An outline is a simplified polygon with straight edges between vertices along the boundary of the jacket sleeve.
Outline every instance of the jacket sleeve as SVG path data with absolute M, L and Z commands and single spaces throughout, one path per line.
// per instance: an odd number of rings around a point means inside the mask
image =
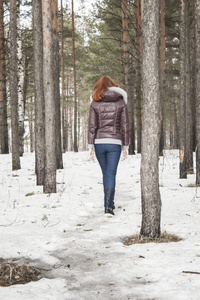
M 129 147 L 130 137 L 129 123 L 129 119 L 127 105 L 125 104 L 122 111 L 121 116 L 121 125 L 122 137 L 122 141 L 124 149 L 127 149 Z
M 91 103 L 90 108 L 88 123 L 88 144 L 90 149 L 92 147 L 90 146 L 94 144 L 94 141 L 97 129 L 97 115 Z

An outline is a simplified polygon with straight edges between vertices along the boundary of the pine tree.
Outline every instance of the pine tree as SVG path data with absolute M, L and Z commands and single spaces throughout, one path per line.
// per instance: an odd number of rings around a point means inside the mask
M 59 60 L 59 50 L 58 19 L 58 0 L 52 0 L 52 9 L 53 21 L 52 25 L 53 35 L 53 65 L 53 71 L 54 91 L 54 95 L 56 118 L 56 153 L 57 169 L 62 169 L 63 167 L 62 155 L 61 136 L 61 117 L 60 108 L 61 110 L 60 103 L 60 92 L 59 79 L 60 75 Z
M 6 69 L 5 50 L 5 46 L 4 25 L 4 12 L 3 1 L 0 1 L 0 144 L 1 154 L 5 154 L 9 153 L 8 144 L 8 135 L 7 114 L 7 104 L 6 85 Z
M 56 135 L 55 112 L 54 90 L 53 77 L 53 65 L 52 61 L 53 57 L 52 49 L 53 51 L 52 30 L 52 19 L 51 0 L 42 0 L 43 32 L 43 84 L 44 88 L 45 110 L 45 172 L 44 189 L 44 193 L 56 193 Z
M 36 158 L 35 161 L 35 165 L 37 180 L 37 185 L 44 185 L 45 173 L 45 107 L 44 98 L 43 75 L 43 44 L 42 21 L 42 4 L 40 0 L 32 0 L 33 22 L 33 26 L 34 48 L 34 84 L 35 106 L 35 154 Z
M 143 80 L 143 92 L 144 106 L 142 136 L 141 168 L 141 183 L 142 205 L 142 218 L 141 235 L 142 235 L 154 238 L 160 235 L 161 203 L 159 188 L 159 170 L 158 166 L 159 158 L 159 146 L 161 123 L 160 91 L 160 57 L 159 53 L 160 47 L 160 1 L 158 0 L 153 1 L 149 0 L 144 0 L 142 25 L 143 39 L 143 62 L 142 66 Z
M 74 16 L 74 7 L 73 0 L 72 1 L 72 40 L 73 58 L 73 71 L 74 89 L 74 151 L 77 152 L 78 152 L 78 148 L 77 133 L 77 104 L 78 106 L 77 99 L 76 82 L 76 63 L 75 46 L 75 33 Z
M 181 17 L 180 38 L 181 47 L 180 54 L 180 96 L 179 113 L 179 145 L 180 167 L 180 178 L 187 178 L 187 171 L 186 158 L 187 160 L 186 151 L 186 48 L 186 33 L 185 35 L 186 29 L 186 1 L 188 0 L 183 0 L 181 3 Z
M 10 3 L 10 87 L 11 109 L 11 119 L 12 141 L 12 168 L 13 170 L 17 170 L 21 168 L 20 165 L 19 140 L 18 111 L 18 82 L 17 63 L 16 65 L 17 59 L 17 50 L 16 52 L 17 46 L 17 9 L 16 0 L 11 0 Z
M 197 142 L 196 161 L 196 184 L 200 186 L 200 85 L 198 84 L 200 81 L 200 0 L 196 0 L 195 7 L 195 38 L 196 44 L 195 42 L 196 48 L 196 70 L 195 68 L 196 74 L 196 122 L 196 128 Z

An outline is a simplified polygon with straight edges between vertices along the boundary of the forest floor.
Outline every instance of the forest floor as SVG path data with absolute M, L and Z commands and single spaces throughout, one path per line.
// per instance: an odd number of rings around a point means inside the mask
M 25 153 L 21 161 L 21 170 L 12 171 L 11 164 L 11 155 L 0 155 L 0 235 L 1 239 L 0 256 L 0 264 L 17 264 L 38 269 L 41 273 L 41 279 L 24 284 L 18 284 L 0 287 L 0 299 L 5 300 L 58 300 L 154 300 L 199 300 L 200 288 L 200 188 L 195 187 L 195 174 L 189 175 L 187 179 L 179 179 L 179 163 L 178 150 L 164 151 L 164 156 L 160 158 L 160 189 L 162 202 L 161 232 L 178 236 L 181 240 L 177 242 L 135 244 L 127 246 L 123 243 L 128 237 L 139 234 L 141 222 L 140 167 L 140 155 L 129 156 L 126 160 L 121 159 L 118 169 L 115 203 L 115 216 L 109 217 L 104 216 L 103 201 L 103 190 L 101 172 L 97 161 L 89 161 L 87 152 L 74 153 L 70 152 L 63 155 L 65 169 L 57 171 L 57 193 L 49 195 L 43 194 L 42 187 L 36 186 L 36 178 L 34 172 L 34 154 Z M 4 276 L 11 277 L 13 269 Z M 15 274 L 17 280 L 19 275 Z

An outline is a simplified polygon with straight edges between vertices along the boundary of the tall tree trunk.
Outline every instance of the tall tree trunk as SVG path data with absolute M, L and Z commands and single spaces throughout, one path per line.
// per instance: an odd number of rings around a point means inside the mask
M 29 63 L 32 57 L 30 57 L 28 58 L 27 54 L 27 50 L 25 54 L 24 70 L 24 75 L 23 90 L 23 106 L 24 114 L 25 116 L 26 100 L 28 88 L 28 78 L 29 80 L 28 67 Z
M 72 39 L 73 57 L 73 66 L 74 84 L 74 152 L 78 152 L 77 135 L 77 103 L 76 86 L 76 65 L 75 48 L 75 39 L 74 34 L 75 30 L 74 23 L 74 5 L 73 0 L 72 1 Z
M 77 134 L 78 138 L 77 144 L 79 149 L 80 147 L 80 137 L 81 139 L 80 134 L 81 122 L 80 109 L 80 105 L 78 101 L 77 105 L 78 103 L 77 109 L 78 107 L 77 112 L 78 120 L 77 118 L 78 125 L 77 123 L 78 130 Z
M 63 118 L 64 122 L 63 127 L 64 132 L 63 130 L 63 135 L 65 135 L 65 139 L 63 141 L 64 145 L 63 143 L 63 150 L 64 152 L 68 151 L 69 139 L 69 131 L 68 116 L 69 115 L 68 112 L 68 101 L 66 101 L 64 108 L 63 114 L 64 114 Z
M 8 142 L 8 135 L 7 114 L 7 105 L 6 86 L 6 72 L 5 51 L 5 45 L 4 24 L 4 14 L 3 1 L 0 1 L 0 144 L 1 154 L 5 154 L 9 153 Z
M 37 179 L 37 185 L 44 185 L 45 171 L 45 104 L 44 100 L 43 79 L 43 44 L 42 21 L 42 4 L 40 0 L 32 0 L 33 22 L 33 26 L 34 48 L 34 83 L 35 105 L 35 167 Z
M 178 127 L 177 112 L 178 110 L 176 106 L 177 106 L 175 99 L 176 98 L 173 98 L 173 102 L 174 110 L 173 108 L 174 118 L 174 148 L 177 149 L 179 148 L 179 134 Z
M 178 145 L 179 138 L 178 137 L 178 124 L 177 117 L 176 98 L 176 89 L 175 87 L 176 83 L 174 83 L 174 82 L 173 73 L 169 81 L 168 86 L 170 102 L 170 119 L 171 133 L 170 148 L 173 149 L 178 149 L 179 146 Z M 169 45 L 167 49 L 169 57 L 168 59 L 170 64 L 172 65 L 173 63 L 172 47 L 170 46 Z M 170 42 L 170 39 L 168 39 L 168 42 Z
M 72 103 L 71 98 L 72 100 L 71 87 L 71 75 L 69 75 L 68 80 L 68 87 L 67 91 L 68 97 L 68 124 L 69 140 L 69 150 L 72 151 L 73 151 L 74 147 L 73 139 L 72 128 Z
M 170 149 L 173 149 L 174 143 L 174 123 L 173 112 L 172 103 L 172 99 L 170 99 L 169 109 L 170 113 L 170 121 L 169 119 L 170 123 L 169 133 L 169 137 L 170 145 L 169 143 Z M 172 82 L 170 83 L 171 85 L 172 87 Z
M 181 14 L 180 35 L 180 94 L 179 115 L 179 148 L 180 170 L 180 178 L 187 178 L 186 163 L 186 78 L 186 25 L 186 14 L 185 1 L 188 1 L 186 0 L 182 0 L 181 3 Z
M 123 36 L 123 40 L 124 58 L 124 62 L 125 80 L 125 84 L 127 93 L 128 103 L 129 118 L 130 122 L 130 140 L 129 153 L 131 154 L 135 154 L 135 144 L 134 115 L 134 108 L 132 99 L 133 95 L 133 89 L 131 79 L 131 63 L 129 49 L 129 42 L 128 25 L 127 4 L 127 0 L 122 0 L 121 2 L 122 14 L 122 18 Z
M 62 0 L 61 1 L 61 74 L 62 90 L 62 94 L 61 92 L 62 98 L 62 140 L 63 140 L 62 144 L 63 152 L 66 152 L 67 148 L 67 131 L 65 127 L 65 92 L 66 94 L 65 87 L 65 83 L 64 66 L 64 46 L 63 29 L 63 7 Z
M 193 126 L 192 109 L 191 88 L 191 81 L 190 60 L 190 26 L 189 5 L 189 0 L 186 0 L 185 4 L 186 12 L 186 28 L 185 32 L 186 36 L 186 43 L 185 47 L 186 51 L 186 62 L 185 60 L 186 66 L 186 158 L 187 156 L 186 163 L 186 167 L 187 173 L 193 174 Z
M 12 168 L 13 170 L 17 170 L 21 168 L 20 165 L 19 140 L 18 119 L 18 82 L 17 78 L 18 78 L 17 66 L 16 61 L 17 63 L 17 11 L 16 0 L 10 0 L 10 87 L 11 109 L 11 119 L 12 141 Z
M 56 193 L 56 135 L 55 112 L 54 90 L 53 73 L 53 65 L 52 58 L 53 60 L 52 49 L 53 45 L 52 40 L 52 17 L 51 0 L 42 0 L 42 5 L 43 27 L 43 82 L 44 88 L 45 110 L 45 172 L 44 193 Z
M 52 25 L 53 33 L 53 70 L 54 90 L 54 96 L 56 115 L 56 153 L 57 169 L 62 169 L 63 167 L 62 155 L 61 136 L 61 122 L 60 101 L 60 92 L 59 79 L 60 75 L 59 60 L 59 45 L 58 24 L 58 0 L 53 0 L 51 1 L 52 5 L 52 9 L 53 21 Z
M 18 62 L 18 79 L 19 77 L 18 86 L 18 105 L 19 125 L 19 148 L 20 156 L 23 156 L 24 150 L 24 104 L 23 99 L 24 101 L 23 95 L 23 91 L 24 73 L 23 64 L 22 45 L 22 38 L 20 24 L 20 1 L 18 0 L 17 7 L 18 7 L 17 20 L 17 27 L 18 35 L 17 41 L 18 47 L 17 46 Z
M 196 55 L 195 42 L 196 44 L 195 37 L 195 0 L 192 0 L 192 19 L 191 38 L 191 45 L 192 49 L 191 54 L 191 93 L 192 111 L 192 124 L 193 130 L 192 128 L 193 136 L 193 151 L 195 151 L 197 142 L 196 139 Z
M 196 81 L 195 79 L 196 85 L 196 132 L 197 142 L 196 161 L 196 184 L 200 186 L 200 84 L 196 84 L 200 82 L 200 0 L 196 0 L 195 7 L 195 27 L 196 55 Z
M 33 112 L 33 100 L 31 95 L 30 100 L 28 111 L 29 121 L 29 125 L 30 141 L 30 152 L 32 153 L 34 150 L 34 136 L 33 134 L 34 130 L 33 121 L 34 117 Z
M 160 97 L 161 105 L 161 111 L 162 115 L 161 124 L 161 131 L 159 151 L 161 156 L 163 154 L 164 142 L 164 119 L 164 91 L 165 73 L 165 0 L 161 0 L 161 53 L 160 57 L 161 61 L 161 98 Z
M 141 73 L 142 51 L 142 44 L 141 23 L 141 0 L 137 0 L 136 3 L 135 10 L 136 10 L 135 14 L 136 24 L 136 82 L 136 107 L 137 127 L 137 153 L 141 153 L 141 142 L 142 122 L 142 90 L 141 86 L 142 82 Z
M 161 203 L 159 188 L 159 169 L 158 165 L 159 159 L 159 147 L 161 119 L 160 94 L 160 38 L 160 1 L 158 0 L 153 1 L 149 0 L 144 0 L 142 27 L 143 35 L 143 62 L 142 66 L 143 82 L 143 98 L 144 102 L 143 111 L 142 145 L 141 162 L 141 185 L 142 207 L 142 218 L 141 235 L 142 235 L 154 238 L 160 235 Z

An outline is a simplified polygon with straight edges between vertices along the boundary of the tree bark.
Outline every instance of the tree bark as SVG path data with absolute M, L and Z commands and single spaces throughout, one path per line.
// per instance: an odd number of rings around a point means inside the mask
M 142 65 L 143 83 L 143 98 L 144 102 L 143 111 L 142 147 L 141 158 L 141 185 L 142 207 L 142 218 L 141 235 L 147 236 L 153 238 L 158 237 L 160 233 L 161 205 L 161 200 L 159 188 L 159 169 L 158 165 L 159 159 L 159 145 L 161 126 L 160 88 L 160 1 L 158 0 L 153 1 L 149 0 L 144 0 L 142 25 L 143 37 L 143 61 Z
M 63 7 L 62 0 L 61 1 L 61 77 L 62 87 L 62 91 L 61 96 L 62 94 L 62 142 L 63 140 L 62 145 L 63 152 L 65 152 L 67 151 L 67 147 L 68 133 L 65 126 L 66 122 L 65 121 L 65 117 L 67 117 L 65 113 L 66 109 L 65 100 L 65 94 L 66 92 L 65 87 L 65 83 L 64 64 L 64 47 L 63 22 Z
M 193 169 L 193 126 L 192 109 L 191 88 L 191 81 L 190 60 L 190 26 L 189 5 L 189 1 L 187 0 L 185 2 L 185 7 L 186 11 L 185 14 L 186 18 L 185 23 L 186 21 L 185 32 L 186 36 L 185 39 L 186 45 L 185 43 L 185 48 L 186 54 L 185 52 L 186 58 L 185 56 L 186 70 L 186 158 L 187 156 L 186 163 L 186 167 L 187 173 L 192 174 L 193 174 L 194 170 Z
M 12 141 L 12 168 L 13 170 L 17 170 L 21 168 L 20 165 L 19 141 L 19 137 L 18 110 L 18 83 L 17 60 L 17 11 L 16 0 L 10 0 L 10 88 L 11 110 L 11 119 Z
M 178 111 L 176 103 L 176 83 L 174 80 L 173 75 L 171 76 L 170 74 L 170 78 L 168 81 L 168 90 L 170 101 L 170 130 L 171 128 L 170 135 L 170 148 L 173 149 L 177 149 L 179 148 L 178 141 L 179 141 L 178 134 L 178 126 L 177 115 Z M 168 62 L 171 66 L 173 63 L 173 61 L 172 48 L 169 42 L 169 45 L 167 49 L 168 55 Z
M 28 55 L 28 51 L 25 51 L 25 55 L 24 53 L 25 58 L 23 59 L 25 59 L 24 64 L 24 74 L 23 91 L 23 104 L 24 116 L 25 114 L 26 102 L 28 87 L 29 81 L 29 77 L 28 68 L 31 58 L 32 60 L 32 54 L 29 58 Z
M 160 149 L 159 148 L 160 155 L 163 155 L 164 143 L 164 120 L 164 91 L 165 73 L 165 0 L 161 0 L 161 53 L 160 57 L 161 63 L 161 74 L 160 72 L 161 78 L 161 99 L 160 97 L 161 105 L 161 112 L 162 116 L 161 123 L 161 127 L 160 146 L 159 145 Z
M 196 84 L 196 135 L 197 139 L 196 164 L 196 184 L 200 186 L 200 84 Z M 196 0 L 195 7 L 195 28 L 196 52 L 196 78 L 195 82 L 198 83 L 200 82 L 200 0 Z
M 135 14 L 136 24 L 136 82 L 136 105 L 137 129 L 137 153 L 141 153 L 141 142 L 142 122 L 142 87 L 141 89 L 142 83 L 141 72 L 142 52 L 142 46 L 141 25 L 141 0 L 137 0 L 135 10 L 136 10 Z
M 74 23 L 74 7 L 73 0 L 72 1 L 72 39 L 73 57 L 73 66 L 74 84 L 74 152 L 78 152 L 77 134 L 77 102 L 76 85 L 76 65 L 75 48 L 75 39 L 74 34 L 75 30 Z
M 123 40 L 124 58 L 124 62 L 125 82 L 126 90 L 127 94 L 129 118 L 130 128 L 130 138 L 129 153 L 131 154 L 135 154 L 135 136 L 134 119 L 134 115 L 133 94 L 133 88 L 131 80 L 131 62 L 129 50 L 129 40 L 128 25 L 127 4 L 127 0 L 122 0 L 121 4 L 122 12 L 122 18 L 123 36 Z
M 186 159 L 186 78 L 186 32 L 185 34 L 186 28 L 186 14 L 185 1 L 188 1 L 186 0 L 182 0 L 181 3 L 181 14 L 180 35 L 180 93 L 179 114 L 179 148 L 180 170 L 180 178 L 187 178 Z
M 195 0 L 192 0 L 192 15 L 191 34 L 191 48 L 192 46 L 191 55 L 191 93 L 192 111 L 192 120 L 193 144 L 193 153 L 196 149 L 196 143 L 197 145 L 196 136 L 196 52 L 195 43 L 196 45 L 195 36 Z
M 67 90 L 68 98 L 68 125 L 69 141 L 69 150 L 72 151 L 73 151 L 74 147 L 73 137 L 72 130 L 72 106 L 71 101 L 72 97 L 71 90 L 71 75 L 69 75 L 68 80 L 68 86 Z
M 174 148 L 177 149 L 179 148 L 179 135 L 178 126 L 177 113 L 178 115 L 177 110 L 178 112 L 177 105 L 174 97 L 173 102 L 174 110 L 173 108 L 174 118 Z
M 44 100 L 43 77 L 43 44 L 42 21 L 42 4 L 40 0 L 32 0 L 33 22 L 33 27 L 34 49 L 34 84 L 35 106 L 35 168 L 37 180 L 37 185 L 44 185 L 45 171 L 45 104 Z
M 43 27 L 43 82 L 44 88 L 45 110 L 45 173 L 44 190 L 43 188 L 44 193 L 56 193 L 56 135 L 55 112 L 54 89 L 53 76 L 53 67 L 52 58 L 53 60 L 52 49 L 53 45 L 52 40 L 52 15 L 51 0 L 42 0 L 42 5 Z
M 5 50 L 5 45 L 4 24 L 4 14 L 3 1 L 0 1 L 0 144 L 1 154 L 5 154 L 9 153 L 8 140 L 8 135 L 7 114 L 7 105 L 6 86 L 6 71 Z
M 55 113 L 56 119 L 56 153 L 57 169 L 62 169 L 63 167 L 62 155 L 61 136 L 61 122 L 60 101 L 60 88 L 59 83 L 60 71 L 59 64 L 60 66 L 59 59 L 59 45 L 58 24 L 58 0 L 52 0 L 52 9 L 53 21 L 52 25 L 53 33 L 53 71 L 54 91 L 54 96 L 56 115 Z
M 33 119 L 34 119 L 33 110 L 33 100 L 31 95 L 30 100 L 30 101 L 28 109 L 29 125 L 30 141 L 30 152 L 32 153 L 34 150 L 34 133 L 33 135 L 34 130 Z
M 18 7 L 17 20 L 17 32 L 18 30 L 17 38 L 17 42 L 18 48 L 17 46 L 18 66 L 18 79 L 19 77 L 18 84 L 18 106 L 19 124 L 19 148 L 20 156 L 23 156 L 24 150 L 24 104 L 23 100 L 24 100 L 23 96 L 23 92 L 24 72 L 23 64 L 22 45 L 22 37 L 20 25 L 20 1 L 18 0 L 17 7 Z

